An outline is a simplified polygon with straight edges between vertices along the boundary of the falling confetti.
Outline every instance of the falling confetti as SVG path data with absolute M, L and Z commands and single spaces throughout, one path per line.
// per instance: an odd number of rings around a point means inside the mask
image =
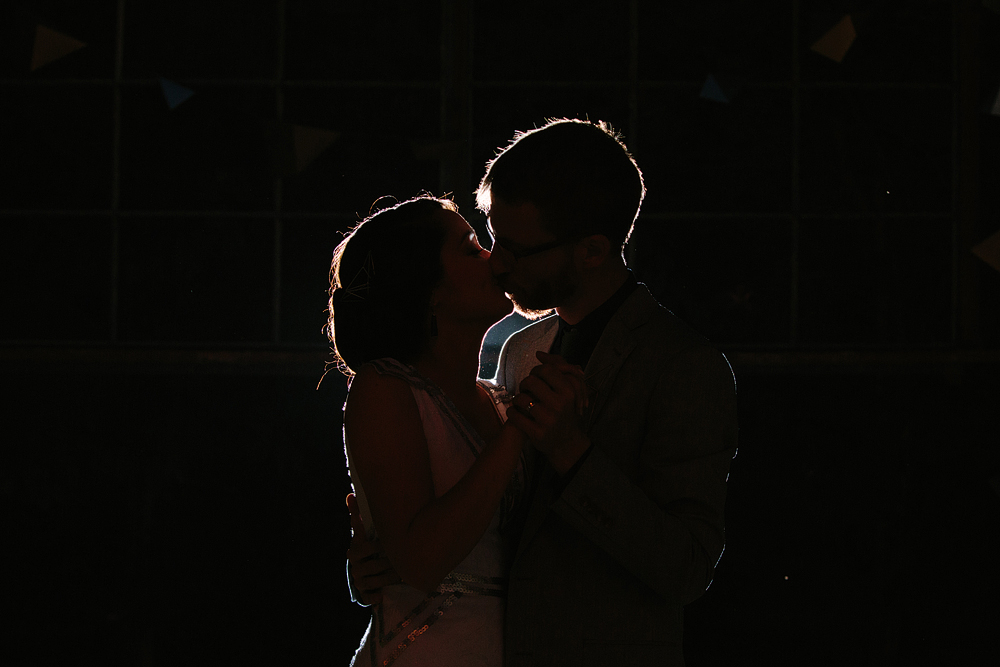
M 85 43 L 74 38 L 58 32 L 39 24 L 36 29 L 36 33 L 30 70 L 34 71 L 47 64 L 85 47 Z
M 161 88 L 165 99 L 170 109 L 174 109 L 194 95 L 194 91 L 162 77 L 160 79 Z
M 834 26 L 822 37 L 812 45 L 811 50 L 840 64 L 856 38 L 856 32 L 850 15 L 845 15 L 841 21 Z

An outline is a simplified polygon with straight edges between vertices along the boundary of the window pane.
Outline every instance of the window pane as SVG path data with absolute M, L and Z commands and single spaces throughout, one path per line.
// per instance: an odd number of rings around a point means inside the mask
M 290 124 L 336 132 L 338 137 L 303 169 L 285 179 L 283 209 L 288 210 L 320 210 L 365 215 L 376 199 L 387 194 L 404 200 L 426 189 L 438 195 L 440 163 L 446 149 L 439 141 L 440 94 L 437 89 L 338 87 L 291 87 L 285 95 L 285 121 Z
M 742 90 L 727 104 L 699 98 L 697 89 L 673 89 L 661 88 L 642 91 L 639 108 L 639 140 L 632 148 L 645 175 L 648 194 L 643 210 L 648 213 L 753 211 L 758 212 L 783 212 L 791 210 L 791 100 L 788 92 L 752 89 Z
M 110 339 L 111 277 L 112 270 L 111 247 L 111 223 L 107 218 L 94 216 L 81 218 L 4 218 L 0 227 L 0 261 L 5 275 L 1 309 L 4 315 L 0 320 L 0 337 L 6 340 L 96 341 Z
M 158 84 L 125 86 L 122 93 L 121 192 L 122 207 L 129 209 L 164 209 L 168 210 L 221 209 L 239 210 L 272 208 L 277 167 L 274 150 L 277 137 L 273 91 L 252 87 L 196 86 L 194 95 L 171 111 Z
M 703 83 L 707 74 L 734 81 L 787 81 L 791 79 L 792 58 L 791 35 L 792 20 L 791 3 L 786 0 L 758 0 L 738 3 L 698 2 L 680 3 L 657 0 L 640 0 L 638 18 L 639 80 L 667 80 Z
M 856 36 L 840 63 L 810 50 L 812 46 L 843 19 L 851 7 L 839 0 L 813 0 L 808 3 L 800 2 L 800 26 L 801 72 L 803 81 L 888 82 L 949 82 L 952 76 L 951 23 L 952 4 L 947 2 L 914 2 L 910 0 L 891 0 L 875 3 L 866 3 L 863 10 L 850 12 L 851 20 Z
M 952 95 L 950 91 L 892 89 L 870 90 L 833 89 L 805 91 L 802 96 L 801 182 L 803 211 L 819 213 L 849 211 L 885 212 L 949 212 L 951 208 L 952 122 Z
M 441 53 L 441 12 L 438 2 L 391 3 L 390 7 L 383 2 L 296 1 L 287 3 L 287 26 L 285 66 L 285 78 L 290 80 L 313 79 L 352 80 L 439 80 Z
M 35 81 L 54 79 L 113 79 L 116 42 L 117 2 L 34 2 L 30 3 L 4 3 L 0 10 L 0 77 Z M 47 48 L 42 49 L 38 55 L 56 55 L 67 50 L 71 52 L 32 69 L 39 26 L 43 26 L 42 39 Z M 32 9 L 16 8 L 11 5 L 30 5 Z M 73 41 L 85 45 L 73 50 Z
M 120 337 L 128 341 L 224 342 L 262 342 L 272 339 L 273 285 L 273 220 L 210 219 L 130 218 L 121 224 L 120 287 Z
M 605 11 L 588 10 L 579 3 L 568 0 L 540 3 L 529 0 L 507 0 L 503 2 L 481 2 L 475 8 L 474 57 L 473 77 L 478 80 L 624 80 L 628 75 L 630 29 L 627 5 L 617 5 Z
M 909 345 L 946 343 L 951 337 L 951 221 L 946 218 L 929 220 L 806 220 L 800 227 L 800 255 L 799 328 L 801 340 L 806 343 Z
M 124 66 L 126 77 L 132 77 L 271 78 L 276 77 L 277 12 L 274 1 L 254 2 L 252 8 L 239 0 L 146 0 L 126 3 L 124 38 Z
M 631 243 L 635 246 L 634 268 L 640 280 L 646 283 L 661 303 L 694 328 L 715 343 L 779 344 L 789 342 L 791 244 L 788 221 L 760 219 L 750 220 L 649 219 L 640 217 Z
M 322 346 L 330 346 L 323 329 L 326 324 L 330 266 L 334 249 L 343 239 L 343 235 L 358 222 L 355 218 L 330 218 L 321 220 L 285 219 L 282 228 L 281 331 L 281 342 Z
M 0 135 L 0 180 L 3 184 L 2 208 L 57 209 L 105 209 L 111 207 L 112 157 L 112 91 L 110 87 L 73 85 L 37 87 L 10 85 L 0 87 L 0 115 L 6 128 Z

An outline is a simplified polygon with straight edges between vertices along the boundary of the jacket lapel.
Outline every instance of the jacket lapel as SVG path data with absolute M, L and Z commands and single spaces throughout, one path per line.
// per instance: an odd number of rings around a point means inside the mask
M 585 377 L 588 389 L 589 407 L 584 416 L 585 429 L 589 430 L 606 403 L 619 370 L 637 344 L 633 331 L 647 322 L 651 313 L 650 306 L 660 308 L 644 285 L 640 284 L 636 290 L 625 302 L 608 323 L 592 354 L 585 370 Z
M 589 406 L 583 417 L 584 427 L 588 432 L 606 403 L 615 378 L 622 365 L 637 344 L 633 331 L 646 323 L 655 309 L 662 308 L 641 283 L 638 289 L 629 297 L 609 322 L 592 354 L 585 370 L 585 376 L 588 389 Z M 555 502 L 553 481 L 555 473 L 544 456 L 532 451 L 534 459 L 531 469 L 532 478 L 530 484 L 532 496 L 529 500 L 529 507 L 515 558 L 515 562 L 531 541 L 548 514 L 550 506 Z M 526 375 L 537 362 L 534 356 L 535 349 L 549 349 L 538 347 L 529 352 L 534 363 L 524 368 L 520 377 Z M 550 346 L 558 327 L 552 326 L 543 340 Z

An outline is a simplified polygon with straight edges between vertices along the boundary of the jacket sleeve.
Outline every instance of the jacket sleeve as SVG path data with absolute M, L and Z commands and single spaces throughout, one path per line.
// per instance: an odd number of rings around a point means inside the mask
M 592 450 L 553 504 L 551 509 L 665 599 L 685 605 L 700 596 L 711 582 L 714 570 L 724 548 L 724 506 L 729 465 L 735 453 L 737 430 L 735 379 L 724 355 L 706 346 L 681 350 L 655 370 L 647 386 L 652 386 L 651 394 L 642 397 L 636 390 L 619 392 L 621 403 L 607 407 L 630 417 L 613 428 L 591 432 Z M 635 406 L 645 402 L 644 410 Z

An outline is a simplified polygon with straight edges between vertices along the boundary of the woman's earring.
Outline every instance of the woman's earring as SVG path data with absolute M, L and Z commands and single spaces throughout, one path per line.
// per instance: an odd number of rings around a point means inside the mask
M 438 336 L 438 325 L 436 315 L 432 311 L 430 322 L 430 336 L 433 338 Z

